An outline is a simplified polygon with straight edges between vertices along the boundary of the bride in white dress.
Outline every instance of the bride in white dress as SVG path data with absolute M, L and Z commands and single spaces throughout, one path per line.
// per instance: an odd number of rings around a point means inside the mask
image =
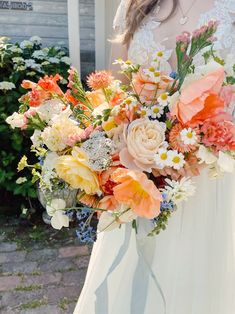
M 235 314 L 235 175 L 227 175 L 218 181 L 210 180 L 205 173 L 195 180 L 197 187 L 197 193 L 190 201 L 176 211 L 170 219 L 167 230 L 153 238 L 146 237 L 146 232 L 149 228 L 149 222 L 143 218 L 139 222 L 139 229 L 137 236 L 130 224 L 113 231 L 100 233 L 94 246 L 84 286 L 74 313 L 79 314 Z M 179 0 L 178 5 L 173 15 L 168 19 L 161 23 L 170 12 L 173 4 L 173 0 L 148 1 L 156 4 L 153 10 L 146 16 L 130 41 L 128 52 L 128 58 L 137 63 L 148 63 L 148 57 L 162 45 L 170 49 L 174 49 L 175 37 L 184 30 L 192 31 L 199 25 L 213 19 L 220 20 L 220 25 L 217 34 L 218 42 L 216 48 L 226 53 L 235 51 L 235 0 Z M 129 0 L 122 0 L 116 16 L 114 26 L 121 33 L 127 28 L 125 16 L 129 5 Z M 171 61 L 173 66 L 175 60 L 173 56 Z

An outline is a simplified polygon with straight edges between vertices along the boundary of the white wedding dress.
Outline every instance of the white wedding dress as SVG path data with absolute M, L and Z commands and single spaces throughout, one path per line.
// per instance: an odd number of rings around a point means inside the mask
M 84 286 L 74 313 L 79 314 L 235 314 L 235 175 L 228 175 L 217 181 L 209 179 L 205 172 L 200 177 L 195 179 L 198 193 L 174 213 L 170 219 L 167 230 L 162 232 L 159 236 L 152 238 L 145 236 L 150 227 L 150 222 L 144 219 L 139 219 L 139 228 L 137 236 L 130 225 L 125 225 L 115 231 L 100 233 L 94 246 Z M 235 19 L 235 0 L 219 0 L 214 2 L 214 7 L 207 12 L 200 15 L 200 25 L 211 19 L 221 20 L 217 35 L 218 39 L 217 48 L 228 51 L 235 51 L 235 28 L 233 23 Z M 145 63 L 152 52 L 159 49 L 159 44 L 154 37 L 160 24 L 154 14 L 146 19 L 132 40 L 129 51 L 129 58 L 136 62 Z M 123 0 L 119 8 L 115 21 L 115 26 L 120 26 L 124 24 L 125 10 L 127 1 Z M 160 42 L 167 44 L 167 39 Z

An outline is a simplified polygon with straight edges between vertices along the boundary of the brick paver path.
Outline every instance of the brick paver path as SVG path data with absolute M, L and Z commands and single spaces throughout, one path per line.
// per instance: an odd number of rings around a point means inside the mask
M 51 314 L 72 313 L 84 282 L 87 266 L 89 261 L 90 249 L 88 246 L 81 246 L 72 244 L 49 248 L 45 248 L 36 246 L 29 249 L 21 248 L 15 243 L 7 242 L 3 239 L 0 243 L 0 314 L 13 314 L 17 313 L 26 314 Z

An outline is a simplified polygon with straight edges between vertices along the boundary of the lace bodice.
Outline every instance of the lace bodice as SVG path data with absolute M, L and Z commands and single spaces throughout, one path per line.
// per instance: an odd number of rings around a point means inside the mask
M 156 37 L 157 31 L 161 24 L 161 23 L 157 21 L 157 14 L 160 8 L 156 8 L 154 12 L 145 19 L 134 36 L 130 44 L 128 54 L 131 60 L 136 63 L 145 64 L 155 51 L 161 50 L 163 46 L 167 45 L 167 37 L 160 37 L 158 41 Z M 197 26 L 204 24 L 214 18 L 220 22 L 216 36 L 217 36 L 216 49 L 231 51 L 235 51 L 235 0 L 215 0 L 214 3 L 213 8 L 204 13 L 200 14 L 199 21 Z M 121 32 L 125 31 L 125 17 L 128 4 L 130 0 L 122 0 L 118 9 L 114 22 L 114 28 Z M 173 49 L 173 41 L 172 44 L 167 47 Z M 187 27 L 186 23 L 185 27 Z

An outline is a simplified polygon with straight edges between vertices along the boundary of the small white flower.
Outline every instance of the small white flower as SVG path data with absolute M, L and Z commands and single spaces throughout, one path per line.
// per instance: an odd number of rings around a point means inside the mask
M 16 88 L 15 84 L 11 82 L 6 81 L 2 81 L 1 83 L 0 81 L 0 90 L 5 90 L 5 91 L 14 89 L 15 88 Z
M 161 72 L 153 67 L 149 67 L 151 68 L 145 69 L 143 70 L 144 74 L 150 77 L 151 80 L 155 83 L 159 83 L 161 80 Z
M 214 164 L 217 160 L 217 158 L 209 149 L 202 145 L 201 146 L 200 144 L 199 149 L 196 155 L 197 155 L 197 156 L 200 160 L 199 164 L 200 163 L 204 163 L 204 161 L 207 165 Z
M 13 63 L 19 64 L 24 63 L 24 59 L 21 57 L 15 57 L 13 58 L 12 59 Z
M 176 181 L 168 179 L 165 179 L 166 183 L 168 184 L 163 191 L 167 196 L 167 201 L 173 201 L 174 204 L 178 205 L 180 202 L 185 201 L 189 198 L 188 197 L 192 196 L 195 194 L 195 190 L 196 190 L 191 179 L 185 177 L 180 180 L 181 181 Z
M 33 43 L 32 42 L 28 40 L 25 40 L 20 43 L 20 48 L 24 49 L 29 48 L 29 49 L 33 48 Z
M 66 56 L 65 56 L 61 58 L 60 61 L 68 65 L 72 65 L 70 64 L 72 63 L 70 58 Z
M 152 113 L 150 108 L 148 107 L 142 106 L 144 107 L 141 107 L 138 111 L 138 112 L 142 118 L 149 117 L 150 117 Z
M 187 128 L 183 129 L 180 133 L 181 140 L 182 140 L 185 145 L 195 145 L 197 142 L 197 135 L 195 131 L 191 128 Z
M 152 55 L 152 60 L 153 58 L 154 62 L 165 61 L 169 60 L 171 56 L 172 52 L 172 50 L 168 50 L 164 51 L 165 50 L 160 50 L 156 52 Z
M 37 50 L 33 52 L 32 57 L 36 59 L 42 60 L 46 57 L 46 53 L 42 50 Z
M 29 40 L 34 43 L 37 44 L 41 44 L 42 40 L 41 37 L 37 36 L 32 36 L 32 38 L 31 36 Z
M 157 98 L 159 99 L 157 99 L 160 106 L 165 107 L 169 104 L 170 100 L 170 97 L 168 93 L 163 93 Z
M 12 46 L 6 49 L 14 53 L 22 53 L 23 52 L 22 49 L 16 46 Z
M 25 177 L 20 177 L 16 180 L 16 184 L 21 184 L 25 182 L 27 182 L 27 178 Z
M 227 153 L 223 153 L 221 150 L 219 153 L 219 157 L 217 163 L 219 168 L 221 172 L 225 172 L 230 173 L 234 172 L 235 168 L 235 160 L 231 155 Z
M 116 60 L 112 63 L 115 65 L 120 65 L 122 71 L 125 71 L 133 69 L 134 65 L 133 64 L 130 60 L 124 61 L 120 58 Z
M 49 59 L 48 57 L 48 61 L 51 63 L 56 64 L 60 63 L 60 60 L 58 58 L 54 57 L 50 57 Z
M 160 118 L 164 112 L 164 110 L 161 106 L 157 105 L 155 105 L 151 107 L 151 117 L 155 119 L 156 118 Z
M 156 165 L 157 169 L 163 169 L 165 167 L 170 166 L 171 162 L 169 153 L 168 153 L 167 149 L 163 148 L 161 148 L 156 155 Z
M 123 103 L 125 104 L 126 108 L 126 109 L 131 110 L 137 106 L 138 102 L 136 98 L 132 96 L 130 96 L 126 98 Z
M 176 170 L 177 170 L 181 169 L 184 165 L 185 164 L 184 155 L 182 153 L 178 153 L 176 150 L 172 150 L 168 152 L 170 160 L 170 166 L 174 168 Z
M 47 203 L 46 209 L 49 216 L 52 216 L 51 223 L 52 227 L 55 229 L 59 230 L 63 227 L 68 227 L 69 225 L 69 217 L 65 215 L 65 211 L 64 210 L 66 207 L 66 202 L 62 199 L 53 199 L 48 205 Z

